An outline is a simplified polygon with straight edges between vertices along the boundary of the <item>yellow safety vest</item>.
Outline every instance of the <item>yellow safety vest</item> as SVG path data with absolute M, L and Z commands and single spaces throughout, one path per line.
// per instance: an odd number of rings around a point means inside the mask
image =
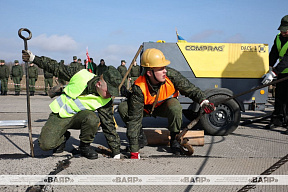
M 65 118 L 71 117 L 76 114 L 80 111 L 85 110 L 89 110 L 94 111 L 99 108 L 107 104 L 111 99 L 112 98 L 105 99 L 100 96 L 96 96 L 91 94 L 85 95 L 81 95 L 82 92 L 86 89 L 88 81 L 90 81 L 95 75 L 89 72 L 85 69 L 83 69 L 78 72 L 70 79 L 69 84 L 63 89 L 64 93 L 62 94 L 49 105 L 49 106 L 53 113 L 58 113 L 60 117 Z
M 282 46 L 284 47 L 281 47 L 280 34 L 281 33 L 279 33 L 276 38 L 276 45 L 278 50 L 279 56 L 279 61 L 281 61 L 287 51 L 288 47 L 288 42 L 287 42 Z M 288 68 L 286 68 L 280 73 L 288 73 Z

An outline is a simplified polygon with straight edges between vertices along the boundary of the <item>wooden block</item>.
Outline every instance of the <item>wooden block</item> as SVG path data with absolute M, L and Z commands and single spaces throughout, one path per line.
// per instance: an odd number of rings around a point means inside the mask
M 170 137 L 170 133 L 168 130 L 152 129 L 143 129 L 146 136 L 147 137 L 148 145 L 169 145 Z M 188 143 L 192 145 L 193 146 L 204 146 L 204 130 L 189 130 L 184 137 L 189 139 Z

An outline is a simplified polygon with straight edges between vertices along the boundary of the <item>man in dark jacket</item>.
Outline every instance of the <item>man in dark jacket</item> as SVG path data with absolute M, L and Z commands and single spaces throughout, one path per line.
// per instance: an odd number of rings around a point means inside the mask
M 29 51 L 22 50 L 23 56 L 22 54 L 23 61 L 32 61 L 39 67 L 53 74 L 54 76 L 69 82 L 63 90 L 62 94 L 49 105 L 52 111 L 40 134 L 39 141 L 40 148 L 44 150 L 49 150 L 53 149 L 53 152 L 60 153 L 64 151 L 65 145 L 70 136 L 68 129 L 80 129 L 80 135 L 79 137 L 80 141 L 79 150 L 81 155 L 89 159 L 98 159 L 98 153 L 89 145 L 94 141 L 95 133 L 96 135 L 100 123 L 108 144 L 112 152 L 112 157 L 116 159 L 120 159 L 120 138 L 116 131 L 115 124 L 113 120 L 113 105 L 112 96 L 119 96 L 118 87 L 121 82 L 121 76 L 117 70 L 112 66 L 109 66 L 107 70 L 100 76 L 96 76 L 95 74 L 89 72 L 85 69 L 81 70 L 75 74 L 70 67 L 44 56 L 41 57 L 34 55 Z M 97 110 L 99 117 L 98 117 L 94 110 Z
M 35 85 L 38 78 L 38 68 L 36 66 L 35 67 L 33 63 L 30 63 L 28 68 L 29 82 L 29 86 L 30 96 L 34 96 L 35 90 Z
M 50 90 L 53 86 L 53 74 L 48 72 L 48 71 L 43 70 L 44 72 L 44 77 L 45 91 L 44 95 L 47 96 L 48 94 L 48 86 L 49 84 L 49 88 Z
M 97 67 L 97 75 L 99 76 L 104 73 L 107 69 L 107 67 L 103 58 L 102 60 L 101 58 L 100 63 Z
M 262 84 L 267 84 L 271 82 L 276 76 L 278 80 L 279 79 L 284 78 L 288 76 L 288 14 L 281 19 L 281 23 L 278 29 L 280 33 L 276 35 L 273 45 L 269 54 L 269 59 L 270 71 L 262 77 L 264 77 Z M 275 95 L 275 104 L 274 109 L 270 123 L 266 128 L 273 128 L 279 126 L 287 126 L 288 110 L 287 105 L 288 107 L 288 80 L 285 80 L 276 84 Z M 286 130 L 286 134 L 288 133 Z
M 13 79 L 15 90 L 15 96 L 19 96 L 20 95 L 21 87 L 21 82 L 23 75 L 23 69 L 21 65 L 19 65 L 19 61 L 17 60 L 15 60 L 14 63 L 15 64 L 12 68 L 10 77 L 11 79 L 12 81 Z
M 9 67 L 6 65 L 5 64 L 5 60 L 0 60 L 0 73 L 1 89 L 1 95 L 7 95 L 8 87 L 8 83 L 9 73 L 10 75 L 9 71 Z
M 136 64 L 138 63 L 135 61 L 134 62 L 130 72 L 131 84 L 132 86 L 134 82 L 140 75 L 140 66 Z
M 166 67 L 171 61 L 166 60 L 164 55 L 159 49 L 146 49 L 141 56 L 141 66 L 144 67 L 143 75 L 138 78 L 134 83 L 132 87 L 132 91 L 128 98 L 128 100 L 121 103 L 118 108 L 120 116 L 127 126 L 127 136 L 129 140 L 131 159 L 140 159 L 139 150 L 141 144 L 145 142 L 145 138 L 143 134 L 142 123 L 143 116 L 149 116 L 149 115 L 168 118 L 168 128 L 170 132 L 170 147 L 173 153 L 180 156 L 181 147 L 175 137 L 180 131 L 182 120 L 182 107 L 176 96 L 180 93 L 190 98 L 194 101 L 200 104 L 205 113 L 210 113 L 215 110 L 214 104 L 209 102 L 205 97 L 204 93 L 200 89 L 194 85 L 186 78 L 182 76 L 179 72 L 174 69 Z

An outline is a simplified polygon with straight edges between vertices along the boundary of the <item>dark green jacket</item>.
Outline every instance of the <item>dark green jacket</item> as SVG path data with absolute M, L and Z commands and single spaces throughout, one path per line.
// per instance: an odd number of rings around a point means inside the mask
M 14 77 L 20 77 L 22 80 L 23 74 L 23 70 L 22 66 L 18 65 L 14 65 L 13 67 L 12 65 L 11 76 L 10 74 L 11 78 Z
M 28 72 L 29 78 L 33 78 L 38 79 L 38 68 L 37 67 L 33 65 L 34 66 L 29 66 L 28 68 Z
M 73 74 L 74 74 L 81 70 L 85 68 L 81 63 L 75 62 L 71 62 L 70 65 L 71 70 Z
M 8 79 L 9 77 L 9 73 L 10 75 L 9 71 L 9 67 L 6 65 L 0 65 L 0 79 Z
M 138 65 L 135 66 L 133 65 L 130 72 L 130 76 L 133 77 L 139 77 L 140 75 L 140 66 Z
M 99 76 L 104 73 L 107 69 L 107 67 L 104 63 L 104 65 L 99 64 L 97 67 L 97 76 Z
M 127 69 L 125 65 L 120 65 L 117 69 L 120 73 L 122 77 L 122 79 L 125 75 L 127 71 Z M 129 74 L 129 76 L 130 76 L 130 75 Z
M 166 68 L 167 72 L 167 76 L 172 82 L 173 83 L 176 90 L 179 90 L 180 94 L 190 98 L 191 99 L 195 102 L 199 103 L 205 99 L 205 96 L 203 92 L 197 87 L 193 84 L 179 72 L 174 69 L 167 67 Z M 142 124 L 143 113 L 144 107 L 144 96 L 140 87 L 134 84 L 132 87 L 132 92 L 130 96 L 128 98 L 129 111 L 128 112 L 129 117 L 129 121 L 127 125 L 129 130 L 130 127 L 134 129 L 141 128 Z M 158 94 L 157 93 L 159 86 L 157 87 L 150 87 L 150 93 Z

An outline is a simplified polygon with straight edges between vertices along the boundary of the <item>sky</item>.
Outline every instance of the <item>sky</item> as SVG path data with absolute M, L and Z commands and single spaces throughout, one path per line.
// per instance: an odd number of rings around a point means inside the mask
M 270 49 L 273 44 L 282 17 L 288 15 L 287 2 L 278 0 L 181 0 L 147 0 L 143 1 L 129 0 L 122 1 L 118 0 L 33 0 L 27 1 L 19 0 L 0 0 L 0 10 L 1 14 L 0 23 L 1 28 L 0 39 L 0 59 L 4 59 L 6 63 L 16 60 L 22 61 L 21 56 L 21 51 L 24 47 L 24 42 L 18 35 L 18 30 L 25 27 L 32 32 L 32 38 L 27 41 L 28 49 L 37 56 L 46 56 L 58 61 L 63 60 L 69 65 L 74 55 L 83 60 L 86 59 L 86 49 L 88 48 L 89 56 L 93 58 L 95 63 L 99 64 L 100 59 L 104 59 L 107 65 L 119 66 L 123 58 L 129 66 L 140 45 L 144 42 L 163 40 L 167 42 L 177 43 L 176 30 L 186 40 L 190 42 L 217 43 L 267 43 Z M 28 33 L 22 32 L 23 37 L 28 37 Z

